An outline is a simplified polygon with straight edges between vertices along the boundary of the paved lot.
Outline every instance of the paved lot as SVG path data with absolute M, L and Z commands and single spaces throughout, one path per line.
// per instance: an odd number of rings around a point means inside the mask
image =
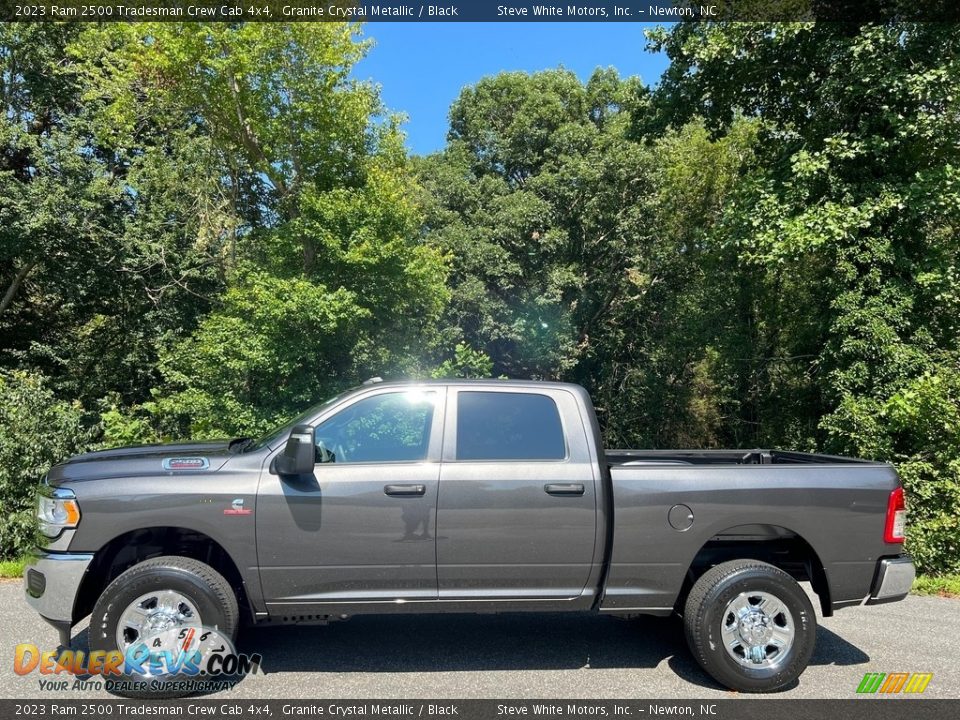
M 651 618 L 628 621 L 588 615 L 514 615 L 361 617 L 323 627 L 296 627 L 247 630 L 239 640 L 239 650 L 262 653 L 266 675 L 243 680 L 229 697 L 268 698 L 699 698 L 732 696 L 703 673 L 688 654 L 679 620 Z M 877 607 L 848 609 L 821 621 L 814 660 L 797 685 L 780 697 L 851 697 L 864 672 L 933 672 L 926 696 L 960 698 L 960 600 L 911 596 L 904 602 Z M 36 673 L 22 678 L 12 672 L 13 647 L 20 642 L 33 642 L 43 649 L 56 648 L 56 634 L 24 602 L 19 581 L 0 581 L 0 698 L 42 698 Z M 84 697 L 84 693 L 56 693 L 55 698 Z M 76 647 L 86 644 L 85 631 L 73 640 Z M 103 693 L 89 693 L 90 697 L 111 697 Z

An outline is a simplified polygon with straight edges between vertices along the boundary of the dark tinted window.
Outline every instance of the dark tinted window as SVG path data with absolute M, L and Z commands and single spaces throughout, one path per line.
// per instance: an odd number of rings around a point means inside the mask
M 562 460 L 566 454 L 564 438 L 558 410 L 555 403 L 550 397 L 539 394 L 491 392 L 460 392 L 458 396 L 457 460 Z

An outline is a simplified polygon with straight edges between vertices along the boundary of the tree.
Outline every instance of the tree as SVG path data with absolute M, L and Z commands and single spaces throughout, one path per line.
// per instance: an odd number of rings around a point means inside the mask
M 453 106 L 448 146 L 443 153 L 420 160 L 419 175 L 428 193 L 425 231 L 429 243 L 452 257 L 452 301 L 443 333 L 449 346 L 462 342 L 487 354 L 494 362 L 493 372 L 514 377 L 565 378 L 591 348 L 614 301 L 632 285 L 629 267 L 647 228 L 636 204 L 646 188 L 641 147 L 624 140 L 628 104 L 639 102 L 636 82 L 622 80 L 612 71 L 598 71 L 585 86 L 569 71 L 557 70 L 533 74 L 507 73 L 482 80 L 476 87 L 465 89 Z
M 78 51 L 90 31 L 74 25 L 10 25 L 0 30 L 0 73 L 6 112 L 0 126 L 0 253 L 3 257 L 0 354 L 5 364 L 32 367 L 51 377 L 55 388 L 91 407 L 108 392 L 128 402 L 142 399 L 143 389 L 155 381 L 156 341 L 165 331 L 191 325 L 208 306 L 207 297 L 217 291 L 222 276 L 221 253 L 222 229 L 232 225 L 218 186 L 209 179 L 210 146 L 204 137 L 176 125 L 177 118 L 163 113 L 142 117 L 136 137 L 111 132 L 103 101 L 90 91 L 90 67 L 100 61 L 84 58 Z
M 91 64 L 89 75 L 97 96 L 104 99 L 103 112 L 124 133 L 141 127 L 140 115 L 161 109 L 185 123 L 184 130 L 209 138 L 223 195 L 231 197 L 240 224 L 231 238 L 226 291 L 191 334 L 168 332 L 158 359 L 161 381 L 131 421 L 148 436 L 253 434 L 309 403 L 372 374 L 403 373 L 421 367 L 431 345 L 435 320 L 446 301 L 445 264 L 440 253 L 418 241 L 419 217 L 396 120 L 384 115 L 375 87 L 349 79 L 349 69 L 366 48 L 356 40 L 356 29 L 348 24 L 208 25 L 159 23 L 130 26 L 109 26 L 88 38 L 78 52 L 107 43 L 112 47 L 109 61 Z M 127 438 L 130 425 L 111 423 L 110 431 Z
M 763 353 L 792 359 L 792 377 L 807 376 L 804 384 L 818 395 L 804 413 L 817 421 L 815 442 L 826 449 L 896 461 L 916 506 L 910 544 L 925 570 L 956 570 L 960 434 L 947 408 L 955 404 L 955 371 L 960 358 L 957 265 L 960 255 L 957 168 L 960 157 L 960 30 L 954 24 L 900 23 L 858 26 L 828 23 L 767 26 L 682 24 L 654 35 L 654 47 L 668 51 L 672 65 L 655 99 L 656 114 L 637 118 L 633 131 L 639 136 L 702 114 L 716 136 L 726 133 L 737 115 L 761 116 L 764 128 L 758 146 L 759 165 L 731 199 L 716 239 L 738 255 L 745 273 L 753 273 L 775 292 L 759 295 L 768 344 Z

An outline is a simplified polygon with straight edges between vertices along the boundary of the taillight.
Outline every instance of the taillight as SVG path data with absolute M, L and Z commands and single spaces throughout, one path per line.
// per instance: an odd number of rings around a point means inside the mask
M 905 539 L 906 513 L 904 492 L 902 487 L 898 487 L 890 493 L 888 501 L 884 534 L 884 541 L 888 543 L 903 543 Z

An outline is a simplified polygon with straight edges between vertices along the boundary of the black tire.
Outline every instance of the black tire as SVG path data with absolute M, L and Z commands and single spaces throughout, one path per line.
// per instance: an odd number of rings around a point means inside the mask
M 199 613 L 204 626 L 216 628 L 219 633 L 232 641 L 236 635 L 239 613 L 236 595 L 227 580 L 213 568 L 197 560 L 179 556 L 163 556 L 141 562 L 122 573 L 103 591 L 92 612 L 89 630 L 89 644 L 91 650 L 111 651 L 120 650 L 116 637 L 117 625 L 124 610 L 139 597 L 154 590 L 174 590 L 188 597 Z M 130 691 L 116 690 L 119 695 L 137 698 L 163 698 L 176 697 L 183 694 L 161 691 Z M 134 682 L 138 677 L 124 676 L 118 679 Z
M 814 610 L 806 593 L 791 576 L 770 564 L 753 560 L 735 560 L 715 566 L 697 580 L 686 599 L 683 620 L 687 641 L 692 653 L 704 670 L 720 683 L 733 690 L 755 693 L 777 691 L 793 683 L 807 667 L 814 649 L 817 623 Z M 722 636 L 724 622 L 733 627 L 735 613 L 727 613 L 728 604 L 743 593 L 747 594 L 747 602 L 753 605 L 759 596 L 749 596 L 750 593 L 764 593 L 777 599 L 786 607 L 792 619 L 793 639 L 781 660 L 772 659 L 769 666 L 747 667 L 732 656 L 740 648 L 727 651 Z M 773 622 L 787 626 L 786 614 L 778 614 Z

